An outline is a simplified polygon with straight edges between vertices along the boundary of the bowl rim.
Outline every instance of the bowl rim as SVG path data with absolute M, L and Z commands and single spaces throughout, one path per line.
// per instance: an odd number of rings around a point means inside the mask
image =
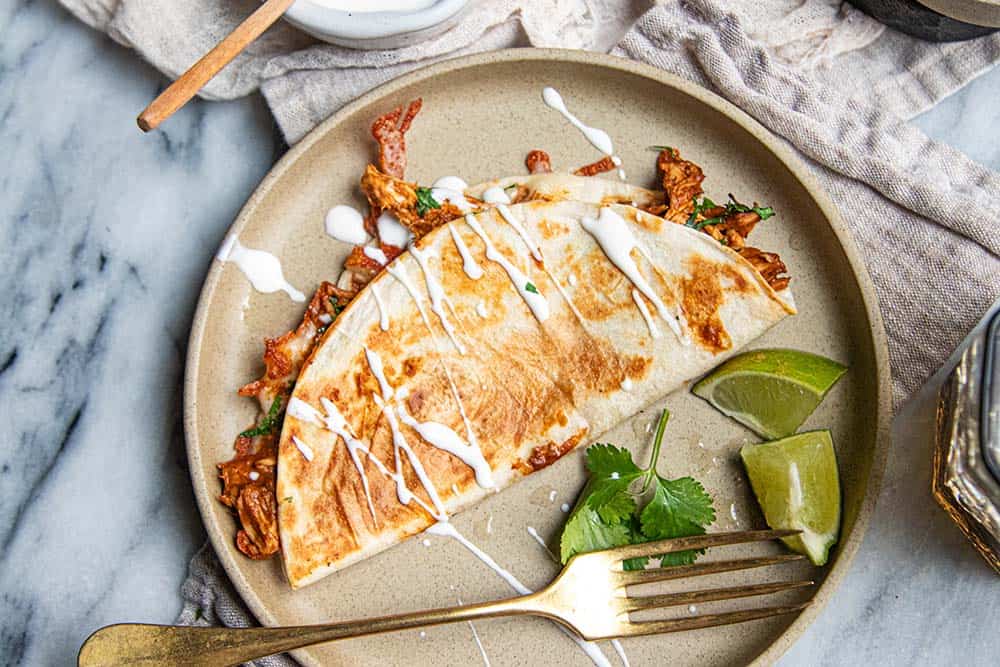
M 867 318 L 873 350 L 877 404 L 874 444 L 864 495 L 859 504 L 851 532 L 837 544 L 837 556 L 810 603 L 750 664 L 754 666 L 772 665 L 804 634 L 842 583 L 868 529 L 882 485 L 890 446 L 893 403 L 887 338 L 875 289 L 859 249 L 834 202 L 804 161 L 780 138 L 738 107 L 717 94 L 679 76 L 653 66 L 609 54 L 565 49 L 514 48 L 455 57 L 434 63 L 387 82 L 350 102 L 318 125 L 278 160 L 253 192 L 227 232 L 240 232 L 276 183 L 302 155 L 310 150 L 328 131 L 371 103 L 416 83 L 457 70 L 503 63 L 530 61 L 556 61 L 605 68 L 650 79 L 688 95 L 723 114 L 752 135 L 796 177 L 827 220 L 857 281 Z M 197 424 L 199 367 L 210 302 L 222 274 L 222 263 L 211 261 L 198 301 L 188 342 L 184 384 L 183 418 L 188 466 L 201 518 L 215 553 L 242 601 L 262 625 L 274 625 L 276 620 L 243 575 L 237 556 L 231 546 L 232 535 L 220 528 L 215 517 L 217 495 L 204 474 Z M 304 648 L 290 652 L 303 665 L 319 665 Z
M 313 0 L 296 0 L 284 15 L 287 20 L 309 32 L 355 40 L 380 39 L 424 30 L 445 22 L 464 8 L 471 0 L 438 0 L 431 6 L 421 10 L 397 12 L 350 12 L 323 5 Z

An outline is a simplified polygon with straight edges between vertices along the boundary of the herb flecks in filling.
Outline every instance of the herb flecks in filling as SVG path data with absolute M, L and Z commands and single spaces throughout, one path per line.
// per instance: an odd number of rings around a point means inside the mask
M 244 431 L 240 433 L 240 437 L 254 437 L 264 435 L 270 435 L 273 431 L 278 418 L 281 407 L 282 397 L 279 393 L 274 399 L 269 409 L 267 414 L 256 427 Z
M 702 196 L 700 202 L 697 198 L 693 198 L 692 202 L 694 209 L 684 225 L 700 230 L 709 225 L 721 224 L 733 215 L 743 213 L 752 213 L 757 215 L 761 221 L 766 220 L 776 214 L 772 207 L 748 206 L 737 201 L 732 194 L 728 194 L 729 200 L 723 207 L 717 204 L 707 196 Z
M 416 208 L 418 215 L 424 217 L 429 210 L 441 208 L 441 204 L 434 199 L 431 188 L 421 187 L 416 188 L 416 195 L 417 199 Z

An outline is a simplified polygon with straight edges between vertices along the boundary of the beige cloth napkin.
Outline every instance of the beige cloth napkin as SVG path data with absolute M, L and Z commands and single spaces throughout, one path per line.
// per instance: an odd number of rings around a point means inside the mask
M 895 400 L 899 403 L 930 375 L 1000 294 L 1000 176 L 945 145 L 931 141 L 907 121 L 1000 60 L 1000 34 L 962 43 L 934 45 L 885 29 L 839 0 L 670 0 L 647 11 L 612 52 L 668 70 L 711 89 L 746 111 L 801 154 L 839 207 L 863 254 L 876 287 L 889 338 Z M 367 89 L 430 61 L 463 53 L 519 45 L 608 49 L 649 4 L 642 0 L 498 0 L 477 2 L 456 27 L 435 40 L 395 51 L 358 52 L 318 43 L 283 24 L 274 28 L 218 77 L 205 92 L 212 98 L 233 98 L 260 88 L 290 144 L 331 113 Z M 83 20 L 129 46 L 171 77 L 183 70 L 253 9 L 256 0 L 59 0 Z M 245 625 L 254 623 L 226 579 L 208 545 L 192 559 L 190 576 L 184 585 L 183 623 Z M 290 665 L 286 657 L 262 659 L 261 665 Z

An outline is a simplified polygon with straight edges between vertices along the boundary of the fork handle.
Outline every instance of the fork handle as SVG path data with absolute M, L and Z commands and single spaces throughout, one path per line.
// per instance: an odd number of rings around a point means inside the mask
M 338 623 L 288 627 L 236 629 L 232 628 L 177 626 L 142 624 L 116 624 L 99 629 L 88 638 L 81 648 L 78 659 L 78 667 L 89 667 L 121 665 L 172 666 L 180 664 L 205 667 L 237 664 L 261 657 L 328 641 L 425 626 L 474 620 L 483 618 L 524 614 L 545 615 L 536 593 L 506 600 Z

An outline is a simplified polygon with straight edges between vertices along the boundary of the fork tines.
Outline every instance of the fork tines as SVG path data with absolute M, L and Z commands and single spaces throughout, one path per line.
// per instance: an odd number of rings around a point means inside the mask
M 706 614 L 684 618 L 670 619 L 628 623 L 622 636 L 635 636 L 666 633 L 720 626 L 767 618 L 782 615 L 796 613 L 806 608 L 809 602 L 801 604 L 750 609 L 724 613 Z
M 627 596 L 622 601 L 621 611 L 627 613 L 779 593 L 808 587 L 814 584 L 810 579 L 719 588 L 714 588 L 639 597 Z M 796 554 L 777 555 L 718 561 L 634 571 L 621 571 L 616 574 L 619 585 L 627 586 L 776 565 L 802 560 L 803 556 Z M 631 621 L 623 625 L 627 635 L 657 634 L 725 625 L 795 613 L 807 607 L 807 603 L 775 606 L 652 621 Z M 631 545 L 608 551 L 615 560 L 639 557 L 650 557 L 666 553 L 769 540 L 795 535 L 801 531 L 787 530 L 764 530 L 712 534 Z
M 797 530 L 760 530 L 736 532 L 717 533 L 649 542 L 623 546 L 608 550 L 616 559 L 623 560 L 640 557 L 651 557 L 661 554 L 681 551 L 698 550 L 713 547 L 761 541 L 767 541 L 795 535 L 801 532 Z

